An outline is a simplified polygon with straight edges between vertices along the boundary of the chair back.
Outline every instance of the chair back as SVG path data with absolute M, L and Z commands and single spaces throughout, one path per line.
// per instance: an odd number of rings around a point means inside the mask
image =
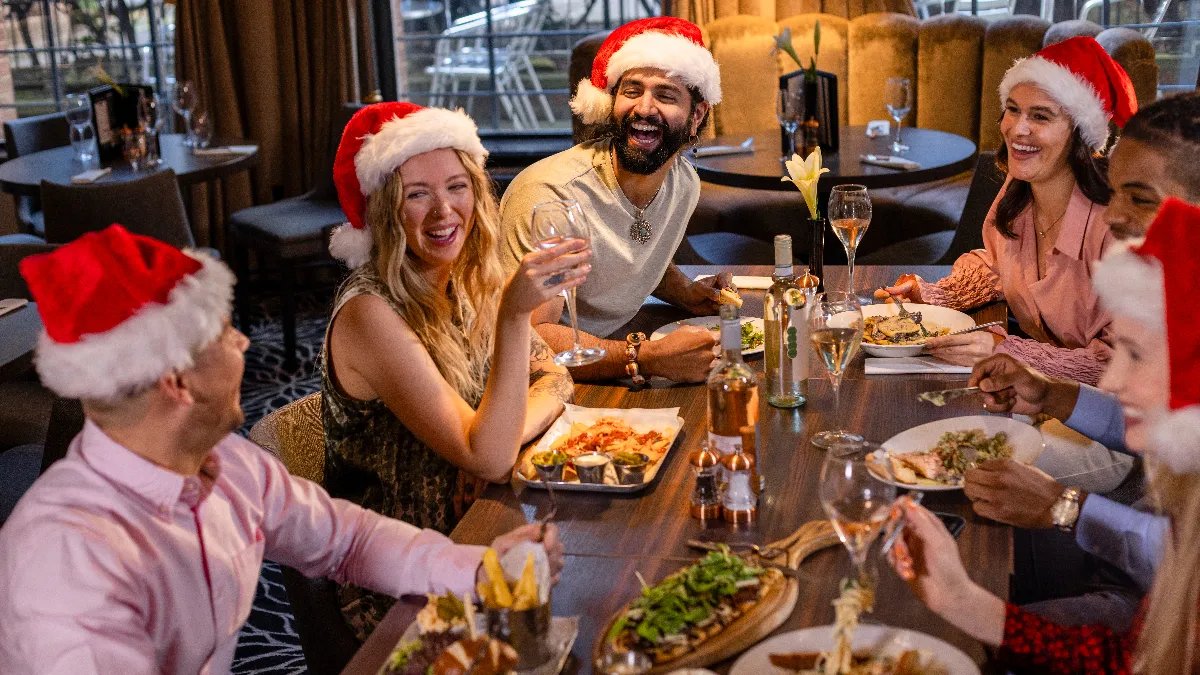
M 25 243 L 13 243 L 11 244 L 0 244 L 0 298 L 22 298 L 32 301 L 32 297 L 24 280 L 19 271 L 19 263 L 27 256 L 49 252 L 55 249 L 56 245 Z
M 167 169 L 135 180 L 87 185 L 61 185 L 43 181 L 41 187 L 45 217 L 47 242 L 59 244 L 69 242 L 88 232 L 100 230 L 114 223 L 120 223 L 131 232 L 155 238 L 178 247 L 194 247 L 195 243 L 174 171 Z
M 734 15 L 706 24 L 703 29 L 706 45 L 712 53 L 720 73 L 723 103 L 716 104 L 710 114 L 709 132 L 714 135 L 751 133 L 779 126 L 774 109 L 778 83 L 777 61 L 773 53 L 775 36 L 779 30 L 775 22 L 755 16 Z
M 569 64 L 569 82 L 571 96 L 575 96 L 579 81 L 590 78 L 594 60 L 601 45 L 612 31 L 604 31 L 589 35 L 576 42 L 572 49 Z M 573 142 L 579 143 L 591 138 L 594 130 L 591 126 L 584 124 L 578 115 L 571 114 Z
M 285 405 L 265 416 L 252 427 L 249 437 L 253 442 L 277 455 L 292 474 L 320 484 L 324 479 L 325 445 L 321 415 L 322 409 L 320 391 Z
M 978 156 L 975 171 L 968 193 L 965 206 L 947 252 L 934 264 L 941 265 L 951 265 L 963 254 L 975 249 L 984 248 L 982 229 L 987 215 L 1005 181 L 1006 175 L 995 166 L 995 152 L 981 152 Z
M 55 397 L 51 410 L 44 448 L 40 473 L 44 474 L 49 467 L 56 461 L 66 456 L 71 442 L 83 429 L 85 417 L 80 400 Z
M 917 46 L 920 21 L 910 15 L 876 13 L 863 15 L 851 20 L 849 26 L 849 62 L 848 73 L 849 125 L 864 125 L 885 115 L 886 79 L 893 77 L 909 78 L 912 88 L 913 106 L 905 124 L 911 127 L 918 114 Z
M 35 116 L 15 119 L 4 123 L 5 144 L 9 159 L 44 150 L 70 145 L 69 126 L 65 113 L 51 113 Z
M 312 192 L 314 198 L 323 201 L 338 201 L 336 188 L 333 178 L 333 163 L 344 131 L 351 117 L 366 105 L 359 103 L 344 103 L 335 117 L 331 133 L 330 144 L 327 150 L 327 162 L 321 174 L 317 176 Z
M 980 100 L 978 90 L 981 85 L 983 57 L 982 52 L 987 23 L 979 17 L 952 13 L 937 16 L 921 22 L 919 32 L 915 102 L 917 111 L 915 121 L 917 127 L 953 133 L 975 141 L 979 134 Z M 989 106 L 986 113 L 992 116 L 994 108 Z

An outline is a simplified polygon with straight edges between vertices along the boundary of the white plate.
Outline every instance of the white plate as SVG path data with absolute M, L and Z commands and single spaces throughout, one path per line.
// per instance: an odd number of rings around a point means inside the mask
M 695 317 L 678 321 L 662 326 L 653 333 L 649 340 L 658 340 L 673 332 L 683 325 L 697 326 L 710 329 L 714 326 L 719 326 L 721 321 L 720 316 L 708 316 L 706 317 Z M 764 341 L 762 345 L 753 349 L 745 349 L 741 352 L 743 356 L 753 355 L 762 353 L 765 348 L 765 328 L 763 319 L 755 317 L 741 317 L 741 324 L 752 323 L 764 336 Z
M 923 671 L 948 675 L 979 675 L 980 669 L 965 653 L 944 641 L 916 631 L 875 624 L 860 624 L 855 631 L 852 647 L 855 651 L 869 651 L 882 655 L 898 655 L 907 650 L 915 649 L 922 651 L 922 665 L 930 665 Z M 730 675 L 784 675 L 794 672 L 771 665 L 769 654 L 828 651 L 833 647 L 832 626 L 826 625 L 779 634 L 756 645 L 741 655 L 731 668 Z
M 905 303 L 904 307 L 911 313 L 921 312 L 923 322 L 931 322 L 943 328 L 949 328 L 951 332 L 966 329 L 976 325 L 974 319 L 964 313 L 951 309 L 933 305 Z M 863 350 L 875 357 L 908 357 L 920 355 L 923 350 L 923 345 L 873 345 L 864 340 L 861 344 Z M 862 307 L 863 316 L 894 316 L 899 314 L 899 309 L 895 303 L 866 305 Z
M 879 461 L 886 461 L 884 454 L 888 452 L 900 453 L 928 451 L 935 447 L 943 434 L 947 432 L 981 429 L 990 437 L 999 432 L 1005 432 L 1013 449 L 1012 459 L 1031 465 L 1043 452 L 1045 445 L 1041 431 L 1026 423 L 1003 416 L 964 416 L 935 421 L 915 427 L 896 435 L 881 444 L 882 449 L 875 452 Z M 868 468 L 874 476 L 884 482 L 903 488 L 924 491 L 949 491 L 962 489 L 962 485 L 910 484 L 893 481 L 868 463 Z

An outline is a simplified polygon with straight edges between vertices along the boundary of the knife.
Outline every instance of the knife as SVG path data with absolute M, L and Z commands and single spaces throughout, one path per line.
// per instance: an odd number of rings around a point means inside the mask
M 923 392 L 917 395 L 919 400 L 928 402 L 938 407 L 942 407 L 950 400 L 962 396 L 981 393 L 980 388 L 976 386 L 963 388 Z
M 767 561 L 756 555 L 757 559 L 754 564 L 759 567 L 778 570 L 786 577 L 802 581 L 809 581 L 810 577 L 799 571 L 788 567 Z M 695 540 L 689 540 L 688 545 L 693 548 L 708 551 L 720 551 L 719 544 L 708 542 L 703 542 Z

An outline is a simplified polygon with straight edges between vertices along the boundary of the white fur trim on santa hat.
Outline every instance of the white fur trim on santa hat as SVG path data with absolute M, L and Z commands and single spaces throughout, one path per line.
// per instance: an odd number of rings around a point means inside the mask
M 1200 473 L 1200 405 L 1194 405 L 1172 411 L 1155 422 L 1150 435 L 1151 448 L 1146 452 L 1176 473 Z
M 424 108 L 401 118 L 395 118 L 383 124 L 377 133 L 366 136 L 354 160 L 361 193 L 366 196 L 380 188 L 391 174 L 411 157 L 442 148 L 455 148 L 468 154 L 482 167 L 488 155 L 478 136 L 476 124 L 464 112 L 437 108 Z
M 606 68 L 607 89 L 611 92 L 622 75 L 629 70 L 637 68 L 657 68 L 665 71 L 669 77 L 676 77 L 699 90 L 704 101 L 714 105 L 721 102 L 720 72 L 712 54 L 704 47 L 680 35 L 654 31 L 649 31 L 631 37 L 611 56 Z
M 1093 285 L 1108 313 L 1132 318 L 1151 328 L 1165 332 L 1165 300 L 1163 271 L 1158 259 L 1137 254 L 1132 249 L 1139 242 L 1121 242 L 1099 262 L 1093 274 Z
M 362 228 L 355 228 L 349 223 L 344 223 L 333 230 L 330 238 L 329 251 L 335 258 L 344 262 L 352 270 L 369 262 L 373 244 L 373 237 L 369 225 Z
M 131 317 L 105 333 L 86 335 L 76 343 L 57 343 L 44 332 L 40 336 L 35 360 L 36 368 L 44 385 L 63 398 L 117 400 L 152 384 L 171 370 L 188 368 L 194 365 L 194 352 L 220 336 L 231 313 L 235 277 L 223 263 L 197 251 L 184 251 L 202 263 L 201 269 L 181 279 L 168 295 L 167 304 L 148 304 Z
M 582 122 L 589 125 L 598 124 L 607 120 L 611 114 L 613 103 L 612 95 L 598 88 L 592 84 L 588 77 L 580 81 L 575 94 L 569 102 L 572 111 L 579 116 Z
M 1098 94 L 1092 86 L 1067 68 L 1041 57 L 1033 56 L 1017 60 L 1004 76 L 999 88 L 1001 108 L 1005 106 L 1012 88 L 1021 83 L 1031 83 L 1036 85 L 1061 105 L 1071 117 L 1088 145 L 1095 150 L 1102 150 L 1106 145 L 1109 133 L 1109 115 L 1104 109 Z

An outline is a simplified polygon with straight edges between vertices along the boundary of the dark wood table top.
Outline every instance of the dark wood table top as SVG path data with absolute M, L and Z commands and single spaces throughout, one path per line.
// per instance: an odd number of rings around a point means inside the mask
M 910 185 L 947 178 L 972 168 L 977 148 L 972 140 L 950 133 L 926 129 L 904 127 L 901 132 L 904 143 L 912 148 L 902 156 L 920 163 L 921 168 L 907 171 L 860 163 L 859 157 L 864 154 L 891 155 L 891 137 L 867 138 L 864 126 L 844 126 L 839 129 L 839 150 L 823 155 L 823 165 L 831 171 L 821 176 L 818 189 L 825 194 L 838 184 L 858 183 L 872 189 Z M 754 133 L 722 136 L 698 145 L 738 145 L 751 136 L 755 137 L 753 154 L 728 155 L 697 158 L 685 153 L 702 180 L 722 185 L 765 190 L 788 191 L 797 190 L 792 183 L 779 180 L 787 173 L 781 158 L 781 133 L 777 127 Z
M 35 303 L 30 303 L 13 312 L 0 316 L 0 381 L 6 381 L 27 372 L 32 363 L 32 358 L 42 326 Z
M 84 166 L 74 158 L 74 151 L 69 145 L 22 156 L 0 164 L 0 189 L 8 193 L 35 196 L 39 194 L 42 180 L 64 185 L 71 185 L 71 177 L 85 171 Z M 258 152 L 212 156 L 196 156 L 183 144 L 184 134 L 163 134 L 160 141 L 162 160 L 158 170 L 173 169 L 181 186 L 212 181 L 252 167 L 258 162 Z M 113 172 L 99 179 L 95 184 L 132 180 L 149 174 L 145 171 L 134 173 L 125 160 L 112 163 Z M 254 144 L 246 140 L 233 138 L 220 138 L 215 140 L 210 147 Z
M 561 582 L 552 592 L 555 615 L 580 615 L 580 634 L 573 650 L 574 672 L 591 673 L 590 655 L 594 639 L 611 615 L 640 592 L 635 570 L 651 581 L 663 578 L 697 556 L 684 544 L 688 538 L 762 543 L 785 536 L 806 521 L 825 518 L 816 495 L 824 453 L 808 443 L 813 432 L 839 425 L 861 433 L 869 440 L 882 441 L 903 430 L 933 420 L 978 413 L 978 402 L 960 398 L 941 408 L 916 403 L 918 392 L 960 384 L 966 376 L 863 376 L 860 356 L 856 358 L 857 374 L 843 382 L 840 413 L 835 414 L 831 388 L 819 366 L 810 371 L 808 403 L 796 410 L 773 409 L 760 397 L 760 467 L 766 481 L 756 525 L 738 530 L 722 522 L 705 524 L 688 517 L 687 506 L 693 481 L 686 458 L 706 436 L 706 391 L 702 385 L 661 384 L 639 391 L 607 384 L 577 384 L 575 403 L 588 407 L 679 407 L 685 425 L 655 483 L 638 495 L 614 496 L 592 493 L 560 492 L 557 522 L 568 556 Z M 974 579 L 998 596 L 1007 598 L 1012 562 L 1011 528 L 975 517 L 961 492 L 926 494 L 927 506 L 964 517 L 968 523 L 958 540 L 959 550 Z M 451 536 L 458 543 L 487 544 L 497 535 L 541 516 L 549 506 L 546 492 L 513 485 L 491 487 L 469 510 Z M 869 621 L 916 629 L 949 641 L 982 663 L 986 655 L 979 644 L 925 609 L 882 561 L 876 608 Z M 839 579 L 850 572 L 849 555 L 840 545 L 810 556 L 801 568 L 806 574 L 796 609 L 780 631 L 831 623 Z M 424 601 L 399 602 L 343 672 L 374 675 Z M 892 280 L 903 270 L 887 267 L 861 267 L 865 288 Z M 743 291 L 745 314 L 761 312 L 762 291 Z M 1003 307 L 987 307 L 975 317 L 980 322 L 1004 315 Z M 827 267 L 828 279 L 835 288 L 846 279 L 844 269 Z M 769 274 L 767 267 L 730 268 L 737 274 Z M 949 267 L 915 269 L 928 279 L 949 271 Z M 687 274 L 710 273 L 718 268 L 687 267 Z M 712 667 L 726 673 L 733 659 Z M 760 373 L 762 358 L 747 360 Z

